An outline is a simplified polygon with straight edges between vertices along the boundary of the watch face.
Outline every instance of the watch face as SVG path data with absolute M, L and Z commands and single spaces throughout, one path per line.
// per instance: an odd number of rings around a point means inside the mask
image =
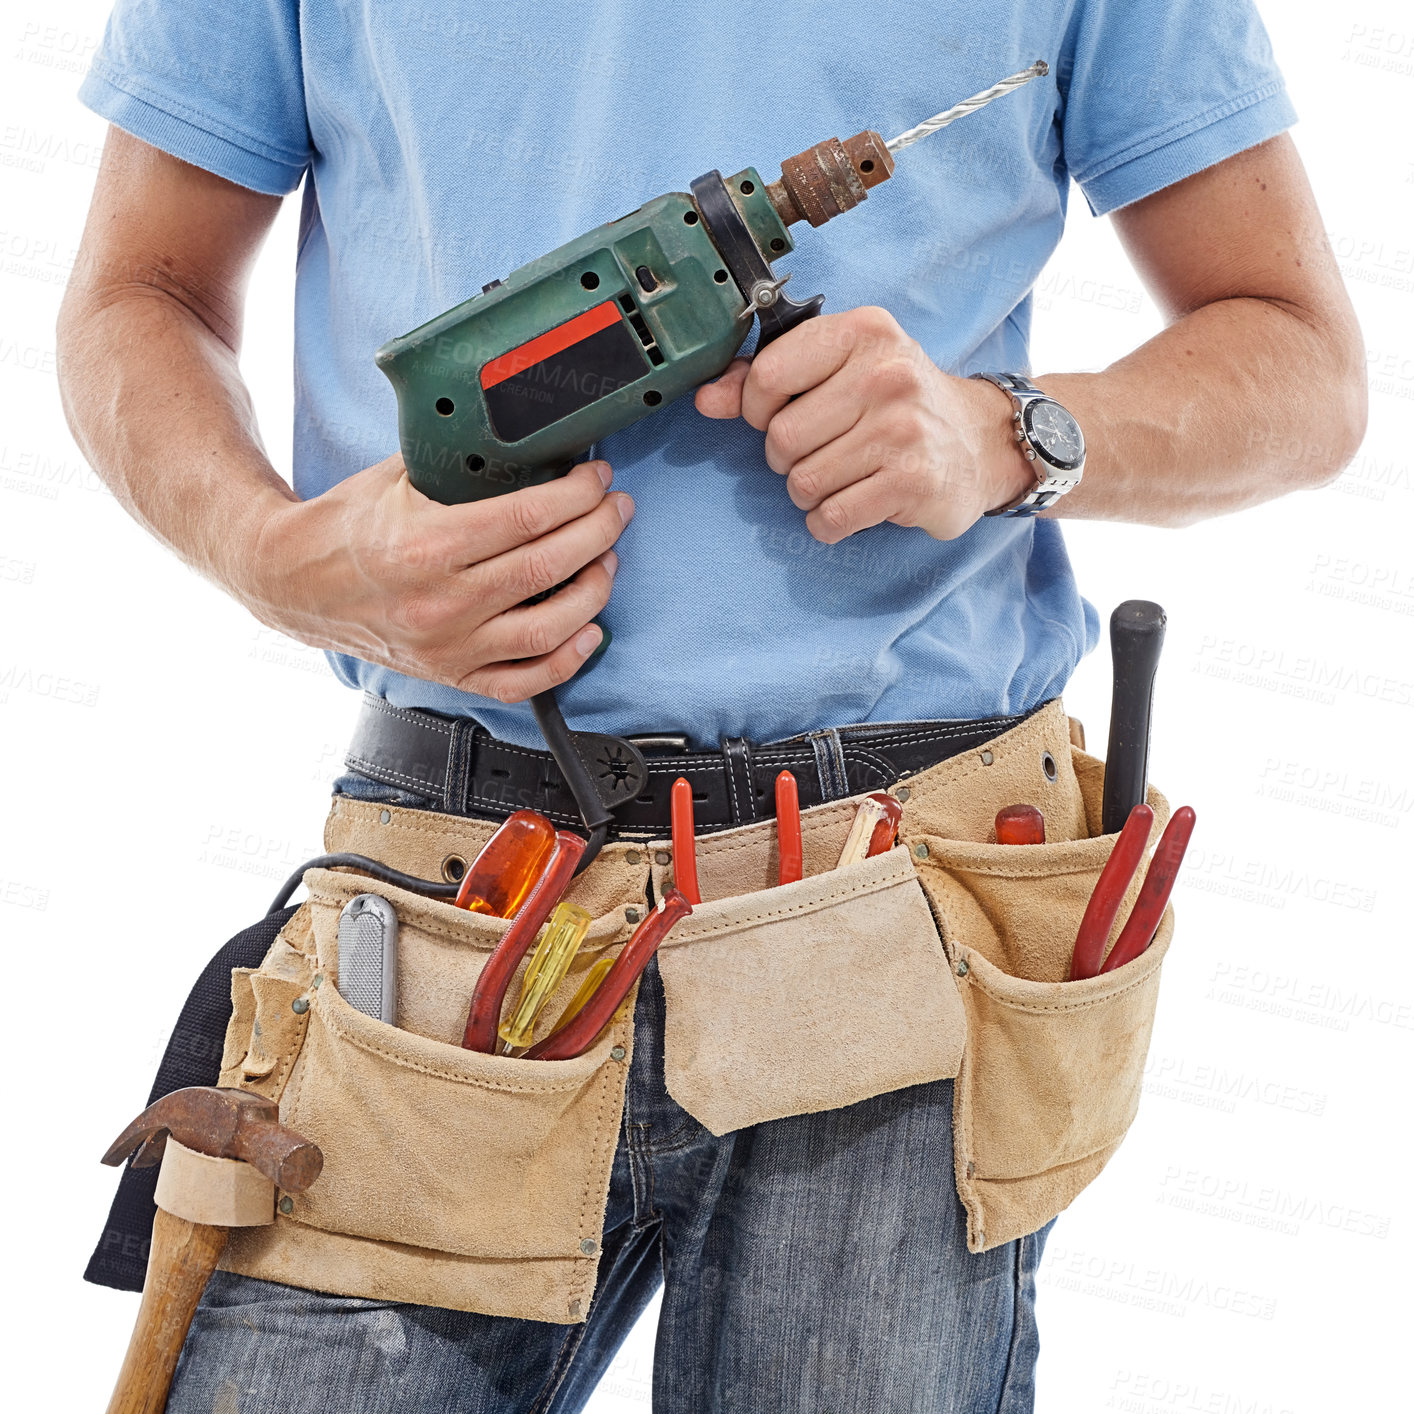
M 1083 463 L 1085 453 L 1084 440 L 1079 425 L 1072 415 L 1058 403 L 1049 399 L 1040 399 L 1027 404 L 1023 414 L 1024 427 L 1032 442 L 1046 459 L 1062 470 L 1074 470 Z

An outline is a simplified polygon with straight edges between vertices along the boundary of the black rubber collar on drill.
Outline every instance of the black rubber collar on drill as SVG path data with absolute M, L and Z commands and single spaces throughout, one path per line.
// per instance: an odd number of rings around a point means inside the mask
M 774 284 L 777 280 L 756 244 L 745 221 L 733 202 L 719 171 L 713 169 L 691 183 L 691 191 L 707 230 L 733 279 L 748 303 L 752 304 L 752 290 L 762 283 Z M 760 329 L 757 347 L 758 351 L 790 328 L 819 313 L 824 301 L 823 293 L 802 302 L 795 302 L 778 289 L 774 305 L 756 308 Z

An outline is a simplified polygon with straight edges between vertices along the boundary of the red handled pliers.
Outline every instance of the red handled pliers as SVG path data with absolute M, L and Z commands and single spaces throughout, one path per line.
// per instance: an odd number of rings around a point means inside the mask
M 1175 810 L 1157 848 L 1133 910 L 1107 959 L 1104 951 L 1120 904 L 1138 869 L 1153 821 L 1153 810 L 1142 802 L 1133 808 L 1102 871 L 1082 919 L 1072 955 L 1071 980 L 1086 979 L 1113 970 L 1141 954 L 1151 942 L 1169 898 L 1196 820 L 1195 812 L 1186 805 Z

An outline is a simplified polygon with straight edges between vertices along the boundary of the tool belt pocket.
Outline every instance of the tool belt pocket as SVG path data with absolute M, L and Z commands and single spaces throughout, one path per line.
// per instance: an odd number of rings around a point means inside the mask
M 509 923 L 345 873 L 315 870 L 304 876 L 310 899 L 285 929 L 260 969 L 233 976 L 234 1009 L 221 1081 L 278 1098 L 282 1121 L 320 1146 L 325 1160 L 320 1178 L 307 1192 L 282 1196 L 275 1225 L 238 1233 L 226 1265 L 246 1274 L 327 1291 L 549 1321 L 582 1320 L 594 1286 L 610 1169 L 619 1129 L 631 1041 L 631 1006 L 584 1055 L 562 1061 L 527 1060 L 466 1050 L 459 1044 L 475 979 Z M 398 917 L 398 1027 L 354 1009 L 338 990 L 338 919 L 345 904 L 367 890 L 391 902 Z M 558 1012 L 595 959 L 627 935 L 622 910 L 593 924 L 575 966 L 546 1011 Z
M 1159 972 L 1174 930 L 1172 909 L 1167 909 L 1152 943 L 1136 959 L 1096 978 L 1068 981 L 1073 944 L 1089 898 L 1114 845 L 1115 834 L 1030 846 L 970 843 L 924 834 L 910 836 L 918 873 L 939 921 L 967 1017 L 967 1045 L 955 1092 L 954 1126 L 957 1189 L 968 1215 L 968 1244 L 977 1253 L 1036 1230 L 1065 1208 L 1105 1165 L 1135 1117 L 1158 994 Z M 1104 764 L 1073 748 L 1072 757 L 1090 828 L 1098 829 Z M 1170 812 L 1164 797 L 1150 789 L 1156 839 Z M 1119 911 L 1123 920 L 1142 883 L 1142 868 Z
M 833 1109 L 896 1089 L 956 1075 L 962 1049 L 963 1015 L 940 941 L 906 848 L 833 870 L 858 801 L 845 801 L 802 813 L 806 877 L 790 884 L 766 887 L 776 876 L 774 821 L 699 838 L 696 855 L 703 901 L 666 938 L 657 954 L 665 999 L 665 1080 L 671 1096 L 715 1135 L 790 1115 Z M 720 897 L 722 889 L 760 882 L 758 891 Z

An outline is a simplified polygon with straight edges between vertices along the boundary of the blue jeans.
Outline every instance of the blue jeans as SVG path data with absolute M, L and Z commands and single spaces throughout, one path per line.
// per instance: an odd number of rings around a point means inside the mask
M 336 1414 L 570 1414 L 581 1409 L 660 1284 L 664 1291 L 653 1372 L 653 1410 L 662 1414 L 1026 1414 L 1034 1406 L 1035 1276 L 1047 1230 L 976 1256 L 966 1250 L 964 1214 L 952 1184 L 952 1081 L 915 1086 L 825 1113 L 786 1118 L 714 1138 L 666 1093 L 663 1068 L 663 993 L 652 964 L 640 985 L 622 1131 L 612 1170 L 597 1291 L 583 1325 L 557 1325 L 316 1293 L 224 1273 L 213 1277 L 193 1325 L 168 1403 L 168 1413 Z M 345 793 L 412 804 L 406 793 L 344 779 Z

